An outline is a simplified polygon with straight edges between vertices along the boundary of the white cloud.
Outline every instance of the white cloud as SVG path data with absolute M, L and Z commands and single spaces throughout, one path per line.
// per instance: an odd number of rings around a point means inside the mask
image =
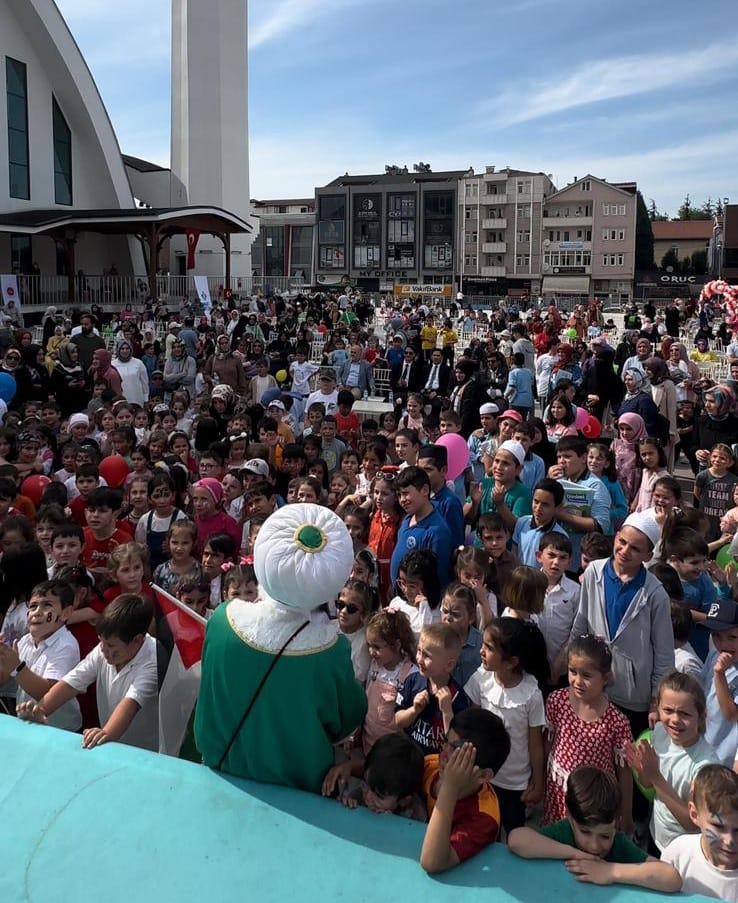
M 279 0 L 269 4 L 268 11 L 264 17 L 256 17 L 255 23 L 249 26 L 249 48 L 254 49 L 271 42 L 285 34 L 298 28 L 308 25 L 318 18 L 322 18 L 331 13 L 339 14 L 344 10 L 361 3 L 366 0 Z
M 726 41 L 713 43 L 699 50 L 625 56 L 588 62 L 560 75 L 520 84 L 481 104 L 481 111 L 488 115 L 497 113 L 502 124 L 515 124 L 599 101 L 631 96 L 663 89 L 676 84 L 700 85 L 720 80 L 738 66 L 738 43 Z

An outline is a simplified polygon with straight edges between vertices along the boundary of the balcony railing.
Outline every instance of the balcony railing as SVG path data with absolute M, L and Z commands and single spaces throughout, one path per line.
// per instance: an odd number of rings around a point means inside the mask
M 74 277 L 75 303 L 78 307 L 88 307 L 95 303 L 108 311 L 121 309 L 130 303 L 134 308 L 141 307 L 150 294 L 148 276 L 120 275 L 112 276 L 82 275 Z M 17 275 L 21 309 L 23 313 L 42 311 L 53 305 L 60 310 L 69 306 L 69 282 L 67 276 L 33 275 Z M 302 278 L 280 276 L 279 277 L 231 277 L 230 288 L 234 295 L 271 294 L 298 292 L 305 287 Z M 161 275 L 157 277 L 157 294 L 160 302 L 180 304 L 186 300 L 195 300 L 197 296 L 192 276 Z M 209 276 L 207 282 L 213 302 L 223 298 L 226 288 L 225 277 Z
M 495 278 L 504 278 L 506 274 L 506 270 L 504 266 L 484 266 L 480 268 L 482 277 Z
M 482 247 L 482 251 L 485 253 L 506 253 L 506 242 L 483 242 Z
M 507 229 L 507 222 L 506 218 L 487 218 L 482 220 L 482 227 L 485 229 Z
M 480 203 L 487 206 L 492 205 L 496 206 L 499 205 L 501 206 L 511 202 L 506 194 L 502 193 L 502 194 L 487 193 L 481 192 L 479 199 Z

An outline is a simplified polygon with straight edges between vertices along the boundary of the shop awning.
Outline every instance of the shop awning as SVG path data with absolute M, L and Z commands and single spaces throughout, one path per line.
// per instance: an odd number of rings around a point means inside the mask
M 585 294 L 589 293 L 590 287 L 590 277 L 587 275 L 582 275 L 562 276 L 546 276 L 543 280 L 543 293 L 571 294 Z

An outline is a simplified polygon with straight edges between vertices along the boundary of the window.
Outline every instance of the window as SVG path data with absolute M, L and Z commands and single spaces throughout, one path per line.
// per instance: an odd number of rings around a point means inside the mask
M 346 198 L 342 195 L 324 196 L 319 199 L 319 220 L 345 220 L 346 210 Z
M 465 254 L 464 263 L 466 267 L 477 267 L 477 261 L 478 259 L 476 254 L 470 254 L 466 255 Z
M 382 196 L 378 194 L 355 194 L 353 200 L 353 268 L 372 268 L 381 266 L 380 252 Z
M 620 204 L 622 205 L 618 205 L 618 215 L 624 216 L 626 213 L 626 205 L 624 204 Z
M 587 180 L 583 180 L 580 184 L 580 187 L 582 191 L 591 191 L 591 182 L 589 179 L 585 179 Z
M 475 182 L 465 182 L 465 198 L 470 199 L 478 199 L 478 188 L 479 190 L 478 182 L 474 181 Z
M 618 240 L 625 240 L 625 231 L 624 229 L 620 229 L 619 231 L 618 229 Z
M 281 226 L 263 226 L 265 242 L 265 253 L 264 258 L 265 262 L 264 275 L 269 276 L 283 276 L 285 273 L 285 227 Z
M 310 272 L 312 261 L 313 228 L 310 226 L 291 226 L 290 255 L 290 275 L 294 276 L 297 275 L 296 269 L 301 270 L 303 275 Z
M 342 195 L 327 195 L 319 198 L 318 209 L 318 243 L 319 247 L 318 258 L 320 267 L 330 269 L 342 269 L 345 265 L 346 217 L 346 197 Z
M 606 216 L 610 215 L 610 205 L 608 204 L 603 203 L 602 206 L 602 212 L 604 216 Z
M 72 205 L 72 151 L 71 132 L 55 98 L 52 98 L 53 116 L 53 143 L 55 200 L 56 204 Z
M 530 263 L 530 254 L 517 254 L 516 257 L 516 267 L 528 267 Z
M 17 274 L 31 274 L 33 266 L 32 241 L 31 236 L 23 235 L 11 235 L 11 272 Z
M 466 231 L 464 234 L 465 244 L 476 244 L 478 239 L 478 233 L 475 231 Z
M 531 180 L 517 180 L 517 194 L 529 194 L 531 191 Z
M 473 208 L 469 207 L 465 207 L 465 218 L 468 219 L 472 219 L 473 217 Z
M 609 240 L 609 238 L 610 230 L 606 228 L 602 230 L 602 240 L 605 241 Z
M 519 243 L 530 243 L 530 231 L 518 231 L 517 235 L 517 239 Z
M 6 56 L 7 113 L 9 176 L 9 196 L 21 199 L 30 199 L 29 145 L 28 140 L 28 106 L 26 65 Z
M 454 229 L 454 193 L 450 191 L 434 191 L 425 193 L 423 197 L 423 222 L 424 264 L 425 268 L 444 269 L 452 268 Z
M 619 266 L 623 266 L 624 264 L 624 255 L 622 254 L 618 254 L 617 257 L 617 265 Z
M 528 205 L 518 206 L 518 216 L 521 218 L 530 218 L 530 208 Z

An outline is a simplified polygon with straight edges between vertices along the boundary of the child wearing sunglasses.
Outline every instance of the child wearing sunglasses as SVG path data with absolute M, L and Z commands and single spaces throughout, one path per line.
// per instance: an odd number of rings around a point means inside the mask
M 365 623 L 371 613 L 372 605 L 372 593 L 370 588 L 364 581 L 352 578 L 346 582 L 335 603 L 339 630 L 350 642 L 352 663 L 356 679 L 364 686 L 371 661 L 367 644 Z

